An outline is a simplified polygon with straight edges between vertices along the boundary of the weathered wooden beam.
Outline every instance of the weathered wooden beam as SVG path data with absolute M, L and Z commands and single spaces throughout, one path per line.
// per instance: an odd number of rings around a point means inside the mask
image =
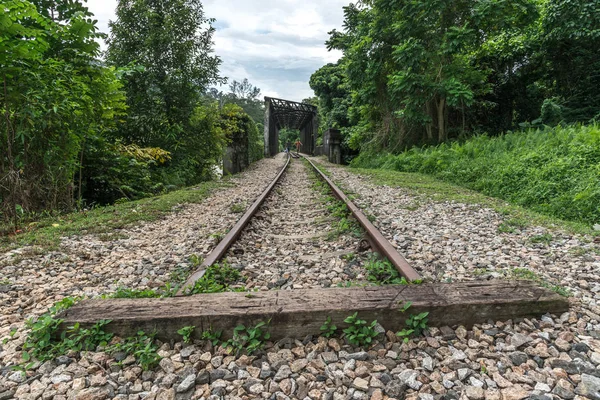
M 271 320 L 269 329 L 274 340 L 286 337 L 302 338 L 310 334 L 319 334 L 319 329 L 328 316 L 339 327 L 344 327 L 343 319 L 357 311 L 360 317 L 367 320 L 378 320 L 384 328 L 396 331 L 402 329 L 408 314 L 429 311 L 429 326 L 460 325 L 470 326 L 490 320 L 504 320 L 528 317 L 538 317 L 546 313 L 559 314 L 569 310 L 568 300 L 553 292 L 526 281 L 489 281 L 444 284 L 438 283 L 417 285 L 271 291 L 244 293 L 230 293 L 208 294 L 166 299 L 107 299 L 85 300 L 60 315 L 64 319 L 63 328 L 78 322 L 85 326 L 89 326 L 102 319 L 113 320 L 106 329 L 120 336 L 134 335 L 137 331 L 156 332 L 158 338 L 165 340 L 180 340 L 177 330 L 184 326 L 196 326 L 195 336 L 208 329 L 222 330 L 225 338 L 229 337 L 234 327 L 240 324 L 253 325 L 261 321 Z M 407 301 L 414 303 L 406 313 L 400 313 L 399 308 Z

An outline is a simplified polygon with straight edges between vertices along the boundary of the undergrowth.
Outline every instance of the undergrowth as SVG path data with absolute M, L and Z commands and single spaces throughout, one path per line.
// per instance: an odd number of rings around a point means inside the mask
M 350 233 L 359 238 L 362 234 L 362 230 L 359 224 L 352 216 L 350 211 L 344 202 L 338 199 L 332 195 L 331 189 L 328 184 L 317 176 L 316 171 L 311 177 L 313 182 L 312 187 L 313 189 L 321 194 L 321 200 L 325 205 L 328 212 L 335 220 L 332 224 L 332 230 L 328 235 L 327 239 L 332 240 L 346 233 Z M 312 166 L 305 161 L 308 168 L 312 171 Z
M 21 231 L 15 235 L 1 234 L 1 232 L 12 232 L 10 227 L 4 227 L 0 224 L 0 250 L 26 246 L 37 246 L 46 250 L 53 250 L 58 249 L 61 237 L 89 234 L 108 235 L 113 235 L 112 239 L 117 236 L 115 230 L 125 228 L 143 221 L 155 221 L 181 208 L 181 204 L 192 203 L 199 203 L 205 199 L 213 189 L 229 184 L 225 182 L 206 182 L 197 186 L 168 193 L 163 195 L 115 204 L 110 206 L 97 207 L 67 214 L 53 215 L 48 215 L 22 226 Z M 101 239 L 107 237 L 102 235 Z
M 246 290 L 245 287 L 233 288 L 232 286 L 240 283 L 244 281 L 244 277 L 242 277 L 239 271 L 231 267 L 225 262 L 213 265 L 207 268 L 205 274 L 191 286 L 184 289 L 184 294 L 189 295 L 207 293 L 218 293 L 228 291 L 233 291 L 242 292 Z
M 405 278 L 401 276 L 396 268 L 386 259 L 380 259 L 374 253 L 367 261 L 364 266 L 367 271 L 367 279 L 372 283 L 379 285 L 408 285 L 409 283 Z
M 559 219 L 584 223 L 589 227 L 600 222 L 600 127 L 596 125 L 575 126 L 510 133 L 498 137 L 478 136 L 461 143 L 442 144 L 434 147 L 414 148 L 398 155 L 386 154 L 382 155 L 363 153 L 352 162 L 352 167 L 386 169 L 402 172 L 428 174 L 444 181 L 451 182 Z

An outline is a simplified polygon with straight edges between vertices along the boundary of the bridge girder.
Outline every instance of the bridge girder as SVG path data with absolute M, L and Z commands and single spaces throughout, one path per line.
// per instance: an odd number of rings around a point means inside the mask
M 318 125 L 317 116 L 317 107 L 309 104 L 269 97 L 265 97 L 265 122 L 264 126 L 265 142 L 265 156 L 273 156 L 279 152 L 279 130 L 283 128 L 294 129 L 300 130 L 301 151 L 308 154 L 312 154 L 315 148 Z

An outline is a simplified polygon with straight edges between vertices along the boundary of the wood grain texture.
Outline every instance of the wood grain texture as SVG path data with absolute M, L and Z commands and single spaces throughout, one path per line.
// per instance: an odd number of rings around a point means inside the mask
M 386 330 L 401 330 L 408 315 L 429 311 L 429 326 L 462 325 L 470 327 L 474 324 L 488 321 L 541 316 L 546 313 L 559 314 L 568 311 L 569 301 L 553 292 L 526 281 L 487 281 L 444 284 L 440 283 L 404 286 L 359 287 L 332 289 L 312 289 L 242 293 L 207 294 L 165 299 L 105 299 L 85 300 L 60 315 L 64 320 L 63 326 L 69 326 L 76 322 L 89 326 L 102 319 L 112 320 L 107 329 L 120 336 L 130 336 L 140 330 L 155 332 L 161 340 L 182 339 L 175 331 L 184 326 L 196 326 L 195 335 L 210 328 L 223 331 L 224 338 L 228 338 L 234 327 L 240 324 L 253 325 L 261 321 L 271 321 L 269 330 L 274 340 L 286 337 L 302 338 L 310 334 L 318 334 L 321 326 L 329 315 L 338 328 L 344 327 L 343 319 L 357 311 L 360 317 L 369 321 L 377 319 Z M 397 309 L 410 300 L 413 304 L 405 314 Z

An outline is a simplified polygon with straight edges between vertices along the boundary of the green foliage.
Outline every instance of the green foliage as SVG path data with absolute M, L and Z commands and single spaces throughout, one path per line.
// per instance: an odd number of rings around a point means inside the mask
M 411 336 L 419 336 L 427 329 L 428 325 L 428 318 L 429 312 L 423 312 L 416 315 L 410 314 L 408 318 L 405 322 L 406 328 L 403 329 L 396 334 L 397 336 L 402 338 L 405 343 L 409 341 Z M 405 302 L 399 310 L 403 313 L 407 311 L 411 306 L 413 302 Z
M 364 320 L 358 318 L 358 312 L 356 312 L 352 315 L 347 317 L 344 321 L 349 326 L 343 330 L 346 338 L 349 343 L 355 346 L 363 346 L 370 345 L 375 338 L 379 335 L 375 328 L 377 324 L 377 321 L 373 321 L 369 324 Z
M 229 340 L 223 345 L 232 347 L 236 354 L 240 354 L 244 349 L 249 356 L 256 351 L 262 349 L 266 340 L 270 339 L 270 333 L 264 329 L 266 329 L 270 321 L 266 322 L 261 321 L 255 325 L 246 327 L 245 325 L 239 325 L 234 328 L 232 339 Z
M 551 290 L 564 297 L 570 297 L 573 295 L 569 289 L 562 286 L 550 283 L 544 279 L 539 275 L 533 271 L 526 268 L 515 268 L 510 271 L 510 274 L 513 278 L 518 279 L 530 280 L 535 282 L 546 288 Z
M 205 16 L 201 2 L 196 0 L 156 1 L 146 0 L 122 1 L 117 4 L 116 19 L 109 24 L 111 32 L 108 42 L 107 59 L 112 65 L 125 66 L 135 62 L 143 68 L 125 76 L 129 110 L 126 123 L 118 134 L 128 142 L 133 142 L 142 146 L 160 147 L 173 153 L 175 163 L 185 160 L 185 152 L 181 152 L 179 146 L 189 138 L 188 123 L 201 95 L 210 85 L 222 81 L 218 76 L 219 58 L 212 53 L 212 21 Z
M 201 337 L 202 340 L 207 340 L 211 342 L 213 346 L 217 346 L 220 342 L 221 341 L 222 331 L 214 331 L 211 327 L 207 330 L 202 332 Z
M 45 216 L 35 222 L 30 223 L 23 234 L 11 236 L 0 236 L 0 249 L 13 248 L 25 245 L 40 247 L 44 249 L 58 249 L 61 237 L 71 235 L 114 233 L 115 231 L 143 221 L 155 221 L 171 213 L 182 204 L 202 202 L 210 192 L 221 184 L 208 182 L 198 186 L 176 191 L 156 197 L 127 202 L 104 207 L 97 207 L 90 210 L 84 210 L 58 216 Z
M 247 78 L 240 82 L 233 79 L 229 86 L 230 90 L 227 94 L 215 88 L 211 88 L 208 93 L 210 97 L 218 101 L 220 108 L 227 104 L 234 104 L 242 108 L 252 119 L 259 128 L 262 129 L 264 121 L 264 103 L 260 97 L 261 92 L 260 88 L 252 85 Z
M 440 143 L 450 138 L 463 138 L 481 131 L 498 134 L 525 124 L 529 126 L 556 125 L 561 122 L 587 122 L 599 116 L 600 104 L 599 79 L 600 55 L 596 50 L 600 34 L 600 9 L 597 0 L 515 1 L 452 1 L 427 0 L 416 2 L 400 2 L 393 0 L 370 0 L 344 6 L 344 29 L 331 31 L 327 48 L 343 51 L 343 56 L 337 64 L 327 64 L 312 75 L 310 84 L 319 98 L 322 120 L 332 125 L 341 126 L 347 143 L 354 148 L 399 151 L 407 146 Z
M 67 210 L 72 208 L 78 193 L 74 189 L 74 182 L 82 182 L 77 176 L 82 164 L 82 154 L 88 139 L 104 135 L 115 129 L 118 119 L 125 112 L 125 97 L 115 69 L 102 66 L 94 60 L 99 51 L 95 22 L 79 0 L 57 5 L 60 11 L 50 16 L 45 7 L 37 7 L 30 1 L 10 2 L 3 5 L 0 23 L 3 27 L 0 39 L 0 75 L 4 88 L 0 97 L 0 140 L 4 145 L 0 147 L 0 201 L 3 220 L 12 219 L 17 225 L 22 216 L 49 210 Z
M 463 143 L 443 144 L 435 147 L 415 148 L 398 155 L 369 155 L 365 152 L 353 162 L 353 166 L 374 167 L 406 172 L 417 172 L 432 175 L 439 179 L 458 184 L 553 217 L 586 223 L 591 225 L 600 220 L 600 171 L 597 166 L 600 161 L 600 128 L 596 125 L 585 126 L 559 127 L 550 129 L 506 134 L 500 137 L 477 136 Z M 511 228 L 505 225 L 502 230 Z
M 548 245 L 550 244 L 553 238 L 551 234 L 545 233 L 546 234 L 538 235 L 534 236 L 529 239 L 533 243 L 540 243 Z
M 88 329 L 81 328 L 78 323 L 64 330 L 59 335 L 58 330 L 63 321 L 62 319 L 56 318 L 56 315 L 74 305 L 78 300 L 77 298 L 67 297 L 51 307 L 48 312 L 36 318 L 32 318 L 26 321 L 26 326 L 29 330 L 29 334 L 24 343 L 22 356 L 24 361 L 29 361 L 33 359 L 41 361 L 51 360 L 70 351 L 93 351 L 99 346 L 106 346 L 113 336 L 113 335 L 104 331 L 104 327 L 111 321 L 107 320 L 101 320 Z
M 337 326 L 336 325 L 332 323 L 332 319 L 328 316 L 326 320 L 320 328 L 321 335 L 328 338 L 334 336 L 337 330 Z
M 233 213 L 242 213 L 246 210 L 246 206 L 247 207 L 245 203 L 235 203 L 230 206 L 230 211 Z
M 213 265 L 207 268 L 205 274 L 190 287 L 185 288 L 184 293 L 188 295 L 207 293 L 216 293 L 234 290 L 230 286 L 242 281 L 242 277 L 239 271 L 231 267 L 225 262 Z M 245 289 L 236 289 L 236 291 L 242 291 Z
M 159 289 L 141 289 L 141 290 L 125 288 L 118 288 L 116 292 L 110 295 L 104 296 L 104 298 L 132 298 L 136 299 L 147 298 L 157 298 L 172 297 L 177 290 L 167 287 Z
M 402 278 L 396 268 L 387 259 L 381 260 L 374 254 L 366 263 L 364 267 L 368 272 L 367 278 L 369 281 L 378 285 L 408 285 L 408 281 L 403 277 Z
M 181 335 L 183 338 L 184 343 L 190 343 L 191 341 L 191 337 L 195 329 L 195 326 L 185 326 L 178 330 L 177 333 Z
M 149 370 L 155 367 L 160 362 L 161 358 L 158 354 L 159 347 L 155 342 L 154 335 L 149 335 L 142 331 L 138 331 L 135 337 L 126 338 L 120 342 L 115 343 L 107 347 L 106 351 L 113 354 L 117 352 L 123 352 L 129 355 L 133 355 L 144 370 Z

